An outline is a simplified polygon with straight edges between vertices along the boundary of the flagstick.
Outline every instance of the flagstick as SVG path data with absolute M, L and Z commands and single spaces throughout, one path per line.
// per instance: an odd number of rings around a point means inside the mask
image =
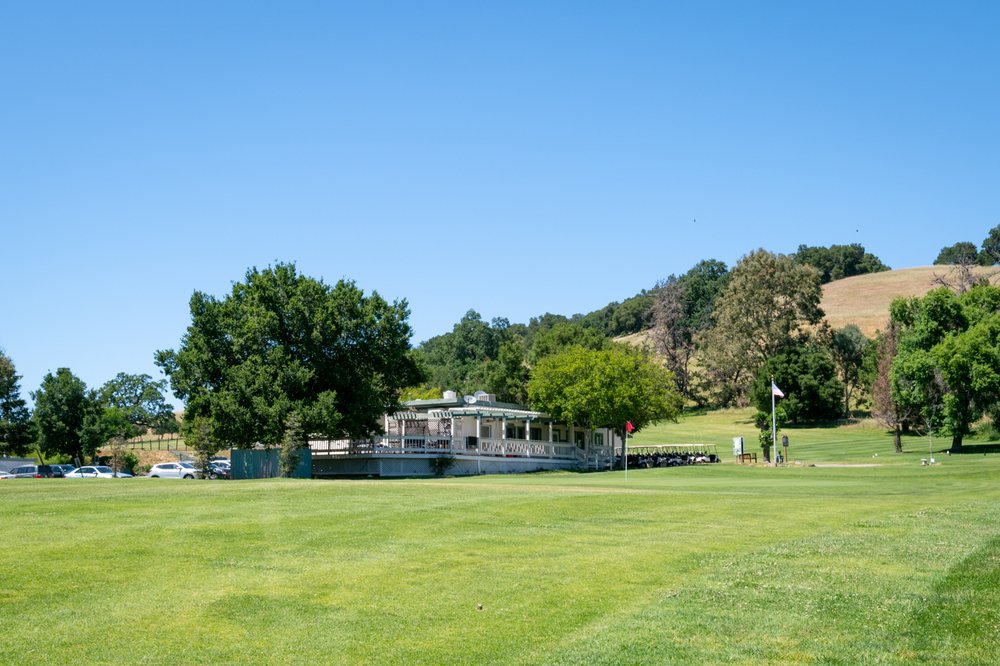
M 772 455 L 775 467 L 777 467 L 776 442 L 776 422 L 775 399 L 775 386 L 773 376 L 771 379 L 772 417 Z
M 628 468 L 627 461 L 627 447 L 628 429 L 628 425 L 626 425 L 624 434 L 623 445 L 623 456 L 625 476 L 625 481 L 627 481 Z

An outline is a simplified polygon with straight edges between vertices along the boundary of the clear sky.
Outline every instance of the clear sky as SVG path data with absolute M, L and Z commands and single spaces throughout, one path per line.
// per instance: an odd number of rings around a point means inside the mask
M 252 267 L 294 260 L 303 273 L 332 283 L 343 277 L 411 306 L 415 343 L 449 330 L 469 308 L 520 323 L 543 313 L 584 313 L 629 296 L 708 257 L 732 264 L 755 247 L 790 253 L 800 244 L 860 243 L 894 268 L 931 264 L 941 247 L 964 239 L 978 244 L 1000 220 L 1000 2 L 535 2 L 38 2 L 0 5 L 0 250 L 4 278 L 0 343 L 21 373 L 24 398 L 48 372 L 67 366 L 94 388 L 121 371 L 160 376 L 152 361 L 155 349 L 176 348 L 190 320 L 187 302 L 194 289 L 221 296 Z

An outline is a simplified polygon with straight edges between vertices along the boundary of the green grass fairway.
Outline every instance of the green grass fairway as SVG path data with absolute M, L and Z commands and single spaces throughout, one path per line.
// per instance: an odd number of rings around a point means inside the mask
M 789 437 L 789 463 L 803 465 L 833 463 L 865 464 L 869 463 L 913 465 L 932 456 L 939 461 L 948 459 L 946 452 L 951 443 L 949 438 L 908 435 L 903 438 L 904 454 L 894 454 L 892 435 L 869 419 L 858 423 L 836 427 L 824 426 L 787 426 L 778 433 L 779 444 L 782 434 Z M 751 409 L 733 409 L 690 413 L 681 417 L 677 423 L 664 423 L 648 427 L 628 440 L 633 445 L 652 444 L 704 443 L 716 445 L 718 453 L 725 462 L 732 462 L 732 437 L 743 436 L 745 452 L 757 452 L 759 461 L 763 460 Z M 969 452 L 988 451 L 992 457 L 1000 447 L 988 446 L 971 438 L 967 440 Z
M 0 513 L 3 526 L 0 663 L 160 664 L 225 663 L 294 664 L 482 664 L 814 664 L 1000 664 L 1000 456 L 964 455 L 924 468 L 911 456 L 877 467 L 742 466 L 730 464 L 614 473 L 560 473 L 433 480 L 349 481 L 0 480 Z

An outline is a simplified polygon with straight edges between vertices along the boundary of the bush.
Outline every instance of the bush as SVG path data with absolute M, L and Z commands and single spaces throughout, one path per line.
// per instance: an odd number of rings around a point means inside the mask
M 126 472 L 134 476 L 137 475 L 137 470 L 139 466 L 139 460 L 137 455 L 131 450 L 125 450 L 122 454 L 119 460 L 120 467 L 120 471 Z
M 430 460 L 430 465 L 432 470 L 436 476 L 444 476 L 447 472 L 455 463 L 455 457 L 451 455 L 441 455 Z

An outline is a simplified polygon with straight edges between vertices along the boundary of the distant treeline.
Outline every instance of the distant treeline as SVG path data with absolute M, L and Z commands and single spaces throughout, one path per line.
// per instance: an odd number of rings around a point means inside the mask
M 823 247 L 800 246 L 793 255 L 775 255 L 759 250 L 740 261 L 748 265 L 730 271 L 724 262 L 712 259 L 700 261 L 683 275 L 671 275 L 637 294 L 589 313 L 570 316 L 548 313 L 531 319 L 527 324 L 513 324 L 503 317 L 484 322 L 478 312 L 471 310 L 450 331 L 425 341 L 414 352 L 426 371 L 429 382 L 408 392 L 408 397 L 433 397 L 446 388 L 468 393 L 483 389 L 511 402 L 526 402 L 526 385 L 532 369 L 542 358 L 575 346 L 598 350 L 613 344 L 613 338 L 645 332 L 649 348 L 666 359 L 684 396 L 698 404 L 730 404 L 748 401 L 753 375 L 745 368 L 719 369 L 727 363 L 711 363 L 703 351 L 702 369 L 715 368 L 714 378 L 708 370 L 695 378 L 689 368 L 698 350 L 717 350 L 720 355 L 727 354 L 709 333 L 723 322 L 716 312 L 718 300 L 730 286 L 734 272 L 739 271 L 771 302 L 767 306 L 772 327 L 788 329 L 775 332 L 780 341 L 766 343 L 767 351 L 779 351 L 801 323 L 816 323 L 823 317 L 817 308 L 821 285 L 833 280 L 890 269 L 860 244 Z M 774 277 L 765 273 L 776 268 L 746 261 L 755 257 L 775 262 L 789 275 L 787 289 L 793 291 L 804 289 L 815 303 L 789 312 L 774 312 L 777 302 L 768 296 Z M 838 385 L 835 398 L 819 410 L 818 416 L 837 416 L 844 410 L 843 390 Z M 746 306 L 745 302 L 733 304 L 736 309 Z M 749 298 L 746 294 L 729 298 Z M 811 415 L 811 408 L 800 413 Z

